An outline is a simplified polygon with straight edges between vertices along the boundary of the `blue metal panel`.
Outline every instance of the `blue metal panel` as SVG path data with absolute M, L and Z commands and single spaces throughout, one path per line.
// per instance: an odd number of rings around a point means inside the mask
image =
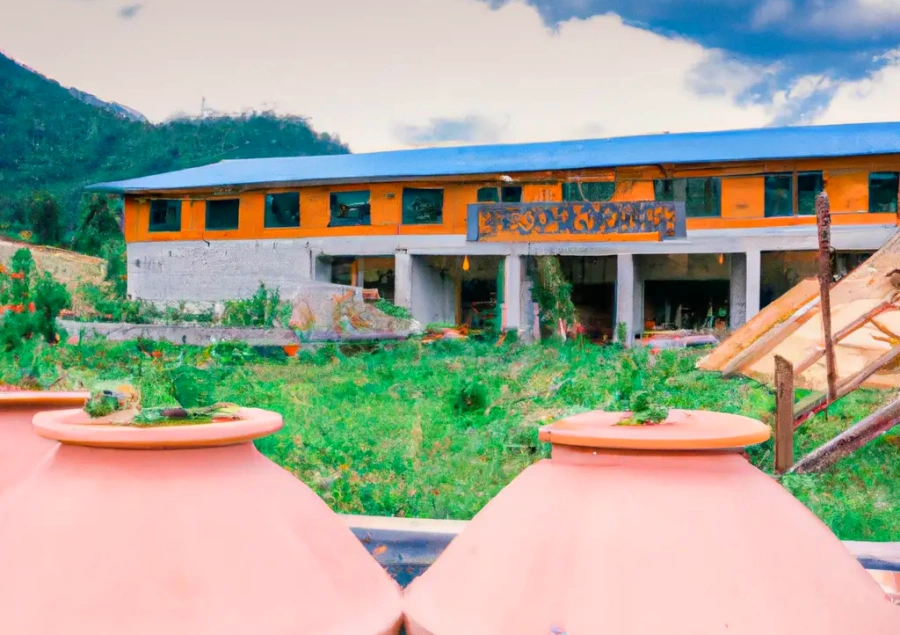
M 664 134 L 561 142 L 426 149 L 376 153 L 225 161 L 211 165 L 136 179 L 98 184 L 88 188 L 96 191 L 133 192 L 288 184 L 298 185 L 384 181 L 439 176 L 516 173 L 521 172 L 644 165 L 791 159 L 900 153 L 900 122 L 773 128 L 696 133 Z
M 588 241 L 591 236 L 659 232 L 661 240 L 686 237 L 685 204 L 681 202 L 640 201 L 636 202 L 595 203 L 585 202 L 541 203 L 511 203 L 505 204 L 489 203 L 468 205 L 469 240 L 480 240 L 510 233 L 524 237 L 552 236 L 567 237 L 574 235 L 584 236 Z M 476 226 L 472 229 L 473 219 Z

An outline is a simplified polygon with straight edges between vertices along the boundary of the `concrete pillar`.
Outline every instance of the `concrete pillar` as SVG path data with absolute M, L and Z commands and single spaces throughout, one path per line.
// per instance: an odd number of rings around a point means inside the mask
M 407 252 L 398 252 L 395 255 L 394 276 L 395 274 L 394 302 L 396 306 L 400 306 L 412 311 L 412 258 Z
M 313 270 L 312 273 L 312 277 L 313 281 L 331 283 L 332 279 L 332 262 L 331 258 L 320 254 L 312 254 L 311 257 L 312 261 L 311 265 Z
M 525 264 L 524 257 L 512 255 L 506 257 L 504 263 L 503 298 L 502 319 L 501 323 L 504 330 L 519 330 L 522 325 L 522 288 L 525 271 Z
M 615 338 L 619 338 L 619 323 L 625 323 L 625 340 L 623 344 L 630 347 L 633 343 L 636 335 L 642 334 L 643 328 L 643 280 L 633 254 L 617 254 L 617 278 L 616 285 Z
M 429 264 L 424 256 L 413 256 L 399 251 L 395 256 L 395 304 L 408 309 L 416 320 L 422 324 L 437 323 L 454 324 L 456 319 L 456 283 L 451 275 L 443 273 Z
M 364 258 L 358 258 L 356 261 L 356 279 L 351 281 L 351 286 L 364 287 L 365 275 L 365 265 Z
M 730 254 L 730 328 L 735 329 L 741 326 L 758 313 L 760 304 L 761 254 L 759 250 L 747 251 L 749 252 Z
M 526 256 L 510 255 L 505 258 L 503 268 L 502 330 L 515 330 L 522 339 L 529 340 L 539 337 L 540 330 L 532 294 L 532 282 L 528 276 Z

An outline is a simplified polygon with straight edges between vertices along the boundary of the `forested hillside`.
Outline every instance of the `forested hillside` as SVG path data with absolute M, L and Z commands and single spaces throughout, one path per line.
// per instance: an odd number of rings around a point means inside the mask
M 350 150 L 336 138 L 315 132 L 302 117 L 278 117 L 270 113 L 198 119 L 179 119 L 156 125 L 139 121 L 116 114 L 115 110 L 86 103 L 66 88 L 0 54 L 0 230 L 10 233 L 37 228 L 36 220 L 51 217 L 54 204 L 60 208 L 61 231 L 42 232 L 43 242 L 62 242 L 75 230 L 86 210 L 80 208 L 82 187 L 90 182 L 131 177 L 195 166 L 224 159 L 345 153 Z

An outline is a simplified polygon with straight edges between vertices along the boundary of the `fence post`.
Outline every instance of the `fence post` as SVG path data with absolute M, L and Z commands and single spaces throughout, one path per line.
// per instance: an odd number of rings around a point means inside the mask
M 788 360 L 776 355 L 775 362 L 776 408 L 775 433 L 775 469 L 777 473 L 784 473 L 792 467 L 794 459 L 794 450 L 793 446 L 794 438 L 794 401 L 795 395 L 793 366 Z

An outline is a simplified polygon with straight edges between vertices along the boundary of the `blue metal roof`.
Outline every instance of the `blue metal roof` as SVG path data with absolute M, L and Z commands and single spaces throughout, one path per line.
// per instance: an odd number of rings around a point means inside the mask
M 128 180 L 91 185 L 88 190 L 127 193 L 285 184 L 304 185 L 402 180 L 412 178 L 648 165 L 834 157 L 900 153 L 900 122 L 770 128 L 694 133 L 662 134 L 575 141 L 421 149 L 373 153 L 279 158 L 228 160 L 205 166 Z

